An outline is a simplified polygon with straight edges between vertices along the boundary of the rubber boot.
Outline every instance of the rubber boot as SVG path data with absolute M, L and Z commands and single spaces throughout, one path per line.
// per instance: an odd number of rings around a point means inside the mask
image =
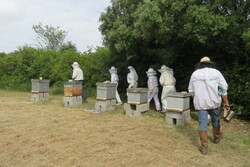
M 217 144 L 218 144 L 223 137 L 223 135 L 220 131 L 220 127 L 216 128 L 217 127 L 213 127 L 213 131 L 214 143 Z
M 201 145 L 199 149 L 202 155 L 207 155 L 208 149 L 208 143 L 207 139 L 208 135 L 207 131 L 199 131 L 199 133 Z

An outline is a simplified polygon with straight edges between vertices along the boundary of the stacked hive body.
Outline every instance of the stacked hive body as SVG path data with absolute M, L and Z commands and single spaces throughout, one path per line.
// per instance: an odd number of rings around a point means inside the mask
M 127 89 L 127 93 L 128 99 L 127 103 L 124 104 L 124 110 L 126 111 L 126 115 L 131 116 L 140 116 L 144 114 L 145 112 L 149 110 L 148 95 L 148 89 L 146 88 L 129 88 L 131 89 Z
M 48 100 L 49 96 L 49 84 L 50 80 L 38 79 L 31 79 L 32 85 L 32 89 L 31 100 L 32 102 L 36 102 L 42 100 Z
M 76 82 L 65 82 L 64 85 L 64 95 L 63 100 L 65 108 L 67 106 L 75 106 L 82 105 L 82 83 L 80 82 L 74 81 Z
M 169 93 L 167 99 L 167 107 L 166 118 L 166 122 L 171 125 L 184 125 L 189 122 L 191 121 L 190 112 L 190 94 L 186 93 L 180 93 L 177 92 L 173 93 Z
M 106 111 L 115 110 L 116 104 L 116 91 L 117 83 L 96 83 L 97 89 L 97 93 L 95 105 L 95 110 L 98 111 Z

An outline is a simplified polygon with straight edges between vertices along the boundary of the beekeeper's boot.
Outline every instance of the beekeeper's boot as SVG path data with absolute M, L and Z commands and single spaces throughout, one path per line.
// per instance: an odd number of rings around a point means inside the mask
M 214 143 L 217 144 L 218 144 L 223 137 L 223 135 L 220 131 L 220 127 L 216 128 L 217 127 L 213 127 L 213 131 Z
M 207 131 L 199 131 L 199 133 L 201 145 L 199 149 L 202 155 L 207 155 L 208 149 L 208 143 L 207 139 L 208 135 Z

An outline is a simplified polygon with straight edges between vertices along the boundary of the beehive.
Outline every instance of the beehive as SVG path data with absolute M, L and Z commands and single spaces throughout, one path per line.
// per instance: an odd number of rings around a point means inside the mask
M 96 99 L 105 100 L 111 99 L 115 99 L 116 97 L 116 89 L 117 83 L 96 83 L 97 89 L 97 94 Z
M 177 92 L 173 93 L 169 93 L 167 96 L 167 110 L 174 110 L 172 111 L 176 110 L 178 113 L 178 111 L 182 111 L 186 110 L 190 108 L 190 97 L 191 95 L 187 93 L 184 93 Z
M 130 104 L 138 104 L 147 103 L 148 101 L 148 88 L 128 88 L 127 91 L 128 101 L 126 101 Z
M 35 93 L 40 93 L 40 92 L 42 93 L 49 92 L 49 84 L 50 80 L 41 79 L 43 80 L 37 79 L 31 79 L 32 85 L 32 92 Z
M 76 82 L 64 82 L 64 96 L 82 96 L 82 83 L 80 82 L 74 81 Z

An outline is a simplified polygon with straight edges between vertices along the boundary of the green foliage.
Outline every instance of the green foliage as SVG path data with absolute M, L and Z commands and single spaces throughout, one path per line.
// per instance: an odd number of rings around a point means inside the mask
M 115 58 L 113 64 L 119 68 L 125 69 L 129 64 L 136 68 L 139 75 L 139 86 L 145 86 L 146 82 L 145 71 L 150 67 L 159 68 L 163 64 L 173 68 L 177 82 L 176 86 L 178 91 L 186 91 L 189 81 L 191 75 L 194 70 L 194 66 L 203 56 L 208 56 L 217 63 L 220 70 L 225 73 L 229 84 L 229 96 L 235 109 L 242 113 L 243 117 L 249 119 L 249 114 L 250 110 L 247 106 L 247 97 L 249 97 L 249 92 L 245 90 L 249 84 L 249 78 L 247 72 L 249 72 L 250 30 L 250 1 L 240 0 L 223 0 L 221 1 L 213 0 L 130 0 L 126 1 L 122 0 L 112 0 L 110 5 L 100 17 L 101 24 L 99 28 L 104 37 L 104 44 L 110 48 L 111 53 Z M 126 83 L 125 73 L 121 73 L 121 83 Z M 125 85 L 119 85 L 125 88 Z M 240 69 L 244 67 L 244 70 Z
M 61 51 L 71 50 L 76 52 L 77 50 L 76 45 L 74 44 L 70 41 L 68 41 L 68 42 L 61 45 L 59 49 Z
M 110 57 L 110 53 L 107 49 L 99 47 L 94 52 L 78 53 L 71 49 L 69 49 L 62 51 L 45 50 L 37 49 L 25 46 L 26 47 L 20 47 L 18 51 L 10 54 L 0 53 L 0 64 L 2 68 L 0 70 L 0 88 L 27 91 L 31 91 L 31 79 L 37 79 L 41 77 L 45 79 L 50 79 L 51 93 L 54 94 L 63 94 L 63 88 L 64 82 L 70 80 L 72 73 L 72 69 L 71 64 L 75 61 L 79 63 L 84 73 L 84 77 L 86 81 L 85 89 L 87 93 L 94 95 L 96 91 L 92 90 L 96 88 L 96 82 L 103 82 L 101 81 L 109 80 L 110 76 L 108 70 L 110 67 L 109 61 L 113 59 Z
M 250 108 L 249 104 L 250 88 L 250 68 L 246 66 L 241 66 L 243 65 L 237 66 L 235 65 L 234 67 L 227 70 L 226 69 L 225 76 L 226 78 L 229 82 L 229 89 L 228 93 L 229 95 L 229 99 L 232 103 L 232 110 L 236 112 L 238 114 L 240 118 L 250 120 Z
M 66 31 L 62 30 L 61 30 L 59 26 L 55 27 L 54 27 L 50 25 L 44 25 L 41 23 L 37 24 L 39 25 L 33 25 L 32 27 L 36 34 L 36 36 L 37 46 L 42 49 L 50 50 L 54 50 L 58 51 L 61 46 L 63 45 L 65 37 L 66 37 L 67 33 Z

